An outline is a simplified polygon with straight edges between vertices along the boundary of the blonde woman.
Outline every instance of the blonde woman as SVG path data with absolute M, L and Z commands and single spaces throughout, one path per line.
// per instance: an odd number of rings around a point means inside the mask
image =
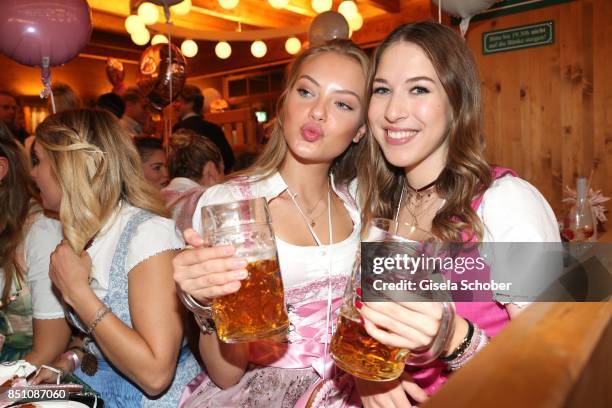
M 44 207 L 59 213 L 64 239 L 51 256 L 50 277 L 63 299 L 68 320 L 85 336 L 85 344 L 81 349 L 69 351 L 55 364 L 65 370 L 75 369 L 74 373 L 100 393 L 108 406 L 138 407 L 142 406 L 175 407 L 184 384 L 198 371 L 197 363 L 183 342 L 182 316 L 171 274 L 171 262 L 177 250 L 183 247 L 183 242 L 158 195 L 144 178 L 137 153 L 129 137 L 112 114 L 104 111 L 82 109 L 63 112 L 49 117 L 38 127 L 33 152 L 33 176 L 40 190 Z M 94 358 L 98 369 L 91 363 Z
M 287 407 L 336 403 L 340 406 L 351 405 L 354 387 L 351 378 L 334 369 L 328 347 L 343 291 L 350 275 L 359 243 L 360 213 L 346 186 L 353 175 L 353 143 L 358 143 L 365 131 L 365 83 L 369 60 L 363 52 L 349 41 L 338 41 L 307 50 L 296 59 L 288 71 L 287 82 L 279 102 L 278 120 L 268 144 L 253 166 L 226 183 L 209 188 L 198 202 L 197 209 L 207 205 L 263 196 L 268 200 L 277 242 L 279 260 L 291 326 L 286 343 L 263 341 L 239 344 L 220 343 L 215 334 L 200 334 L 200 353 L 207 370 L 191 383 L 184 397 L 183 407 L 227 407 L 231 406 L 268 407 Z M 184 235 L 194 248 L 184 251 L 174 259 L 174 278 L 183 290 L 202 302 L 237 291 L 246 275 L 246 260 L 233 257 L 233 247 L 203 248 L 201 221 L 196 210 L 193 220 L 195 230 L 187 230 Z

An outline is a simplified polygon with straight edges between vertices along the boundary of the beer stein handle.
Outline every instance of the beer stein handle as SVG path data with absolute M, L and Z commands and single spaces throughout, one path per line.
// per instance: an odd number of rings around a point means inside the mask
M 194 317 L 201 331 L 205 334 L 211 334 L 217 331 L 212 316 L 212 309 L 210 305 L 203 305 L 192 297 L 191 295 L 179 289 L 178 293 L 181 301 L 186 308 L 194 314 Z
M 406 364 L 414 366 L 422 366 L 430 363 L 438 358 L 446 346 L 451 337 L 454 319 L 454 309 L 450 302 L 441 302 L 443 310 L 439 331 L 429 348 L 421 352 L 417 350 L 411 352 Z

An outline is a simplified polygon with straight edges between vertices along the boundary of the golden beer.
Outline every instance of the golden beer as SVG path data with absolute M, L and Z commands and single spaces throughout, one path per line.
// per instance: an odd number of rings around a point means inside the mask
M 406 359 L 409 353 L 407 349 L 388 347 L 369 336 L 364 326 L 360 323 L 358 311 L 344 305 L 341 310 L 337 327 L 331 342 L 331 353 L 337 365 L 343 370 L 359 378 L 372 381 L 388 381 L 398 378 L 404 369 Z
M 246 268 L 249 273 L 248 278 L 241 281 L 241 288 L 235 293 L 215 299 L 212 304 L 212 311 L 219 339 L 227 343 L 247 342 L 270 337 L 288 330 L 289 323 L 284 300 L 283 286 L 277 258 L 270 258 L 249 262 Z

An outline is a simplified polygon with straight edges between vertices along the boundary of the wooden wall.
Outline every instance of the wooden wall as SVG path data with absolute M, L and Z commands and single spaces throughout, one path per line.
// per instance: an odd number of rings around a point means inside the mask
M 589 176 L 592 168 L 597 166 L 592 186 L 603 190 L 605 196 L 612 196 L 612 69 L 610 65 L 612 58 L 612 2 L 608 0 L 576 0 L 576 1 L 472 23 L 466 38 L 476 57 L 482 77 L 485 111 L 485 128 L 489 161 L 513 168 L 540 190 L 549 201 L 557 215 L 561 215 L 563 185 L 573 186 L 576 176 Z M 487 55 L 482 54 L 482 32 L 540 22 L 554 19 L 555 29 L 555 43 L 547 46 Z

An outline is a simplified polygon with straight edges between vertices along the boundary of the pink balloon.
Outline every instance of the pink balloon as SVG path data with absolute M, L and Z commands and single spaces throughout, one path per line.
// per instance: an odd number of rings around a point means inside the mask
M 62 65 L 78 55 L 80 51 L 89 41 L 92 30 L 91 12 L 86 0 L 0 0 L 0 51 L 20 63 L 31 66 L 42 66 L 44 57 L 49 57 L 49 66 Z

